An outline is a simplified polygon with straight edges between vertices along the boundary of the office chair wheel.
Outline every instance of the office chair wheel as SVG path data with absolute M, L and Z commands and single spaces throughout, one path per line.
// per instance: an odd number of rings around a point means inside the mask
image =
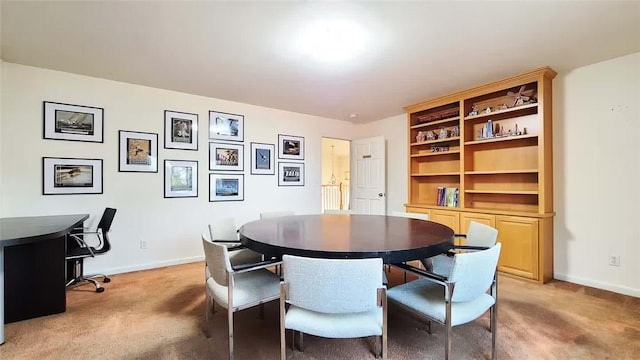
M 100 293 L 104 292 L 105 288 L 101 287 L 97 288 L 96 287 L 96 292 L 99 293 Z
M 104 277 L 103 282 L 104 283 L 108 283 L 112 280 L 110 278 L 106 277 Z

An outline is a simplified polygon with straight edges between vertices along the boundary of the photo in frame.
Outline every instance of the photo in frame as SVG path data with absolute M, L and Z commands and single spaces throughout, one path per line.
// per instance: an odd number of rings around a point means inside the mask
M 275 145 L 262 143 L 251 142 L 250 146 L 251 148 L 251 174 L 256 175 L 275 175 Z
M 244 115 L 224 113 L 223 112 L 209 111 L 209 140 L 237 141 L 240 142 L 244 141 Z
M 198 115 L 194 114 L 168 110 L 165 110 L 165 133 L 164 148 L 169 149 L 198 150 Z
M 158 172 L 158 134 L 132 131 L 119 130 L 119 172 Z
M 165 160 L 164 197 L 169 198 L 194 197 L 198 197 L 198 161 L 176 160 Z
M 209 170 L 216 171 L 216 170 L 231 171 L 244 171 L 244 144 L 234 144 L 211 142 L 209 145 Z
M 103 159 L 61 158 L 43 157 L 43 195 L 85 194 L 103 194 Z
M 304 137 L 295 136 L 289 135 L 285 135 L 279 134 L 278 137 L 278 159 L 300 160 L 304 160 Z
M 47 139 L 90 142 L 96 142 L 103 143 L 103 138 L 104 124 L 103 120 L 104 114 L 104 109 L 95 107 L 68 104 L 44 101 L 43 104 L 43 138 Z
M 304 186 L 304 163 L 298 163 L 278 162 L 278 186 Z
M 226 201 L 244 201 L 244 174 L 239 174 L 210 173 L 209 184 L 209 202 Z

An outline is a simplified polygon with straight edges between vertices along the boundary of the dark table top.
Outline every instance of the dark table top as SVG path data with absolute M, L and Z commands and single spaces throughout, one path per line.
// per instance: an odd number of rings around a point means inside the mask
M 0 218 L 0 246 L 4 247 L 32 242 L 45 240 L 53 238 L 57 238 L 64 235 L 76 227 L 81 225 L 83 221 L 89 218 L 89 214 L 75 214 L 71 215 L 36 216 L 26 217 Z
M 273 256 L 280 256 L 286 254 L 310 257 L 337 258 L 365 258 L 380 257 L 387 263 L 396 263 L 424 258 L 445 252 L 452 247 L 454 233 L 451 228 L 434 222 L 400 217 L 372 215 L 321 214 L 278 217 L 250 222 L 241 227 L 239 232 L 242 243 L 250 249 Z

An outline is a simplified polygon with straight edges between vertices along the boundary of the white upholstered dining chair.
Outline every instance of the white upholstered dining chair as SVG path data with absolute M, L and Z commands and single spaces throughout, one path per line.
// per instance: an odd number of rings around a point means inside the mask
M 378 258 L 353 260 L 308 258 L 288 255 L 283 255 L 284 279 L 280 286 L 281 359 L 286 359 L 286 349 L 285 335 L 286 329 L 292 330 L 293 339 L 292 344 L 295 349 L 295 332 L 299 333 L 298 348 L 302 350 L 303 333 L 329 338 L 352 338 L 374 336 L 380 337 L 380 346 L 379 353 L 385 360 L 387 355 L 387 324 L 386 289 L 382 284 L 382 259 Z
M 232 265 L 237 265 L 249 263 L 256 263 L 263 260 L 262 254 L 246 248 L 241 244 L 238 233 L 238 228 L 234 218 L 219 218 L 208 225 L 209 233 L 209 239 L 213 242 L 224 245 L 230 250 L 229 253 L 230 261 Z
M 489 310 L 490 314 L 490 326 L 492 337 L 492 359 L 496 360 L 497 284 L 496 269 L 501 247 L 499 243 L 488 249 L 474 252 L 454 254 L 451 274 L 445 277 L 401 264 L 395 266 L 418 275 L 419 279 L 391 288 L 388 292 L 388 299 L 418 314 L 441 324 L 445 325 L 445 359 L 449 359 L 451 348 L 452 327 L 472 322 Z M 429 333 L 432 326 L 429 322 Z
M 291 216 L 295 215 L 295 211 L 276 211 L 272 212 L 264 212 L 260 213 L 260 219 L 265 219 L 279 217 L 287 216 Z
M 202 240 L 207 266 L 211 275 L 206 280 L 205 319 L 205 332 L 207 337 L 211 337 L 210 328 L 210 315 L 215 309 L 215 303 L 227 309 L 229 360 L 234 359 L 234 344 L 233 340 L 234 328 L 234 313 L 251 307 L 275 300 L 279 297 L 279 276 L 267 270 L 265 268 L 274 265 L 275 261 L 266 261 L 255 264 L 248 264 L 233 266 L 230 261 L 228 248 L 224 245 L 209 241 L 203 234 Z
M 433 273 L 444 276 L 448 276 L 451 271 L 453 263 L 453 254 L 462 251 L 473 251 L 482 250 L 494 246 L 497 240 L 498 230 L 492 227 L 475 221 L 470 221 L 467 234 L 456 234 L 455 237 L 465 239 L 464 245 L 455 245 L 448 253 L 438 255 L 425 259 L 420 260 L 424 267 Z

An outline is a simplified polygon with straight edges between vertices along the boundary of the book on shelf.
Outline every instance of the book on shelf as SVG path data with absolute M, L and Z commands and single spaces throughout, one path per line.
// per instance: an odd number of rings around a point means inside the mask
M 436 205 L 440 206 L 453 207 L 458 207 L 459 191 L 458 187 L 443 187 L 441 186 L 437 188 L 437 196 Z

